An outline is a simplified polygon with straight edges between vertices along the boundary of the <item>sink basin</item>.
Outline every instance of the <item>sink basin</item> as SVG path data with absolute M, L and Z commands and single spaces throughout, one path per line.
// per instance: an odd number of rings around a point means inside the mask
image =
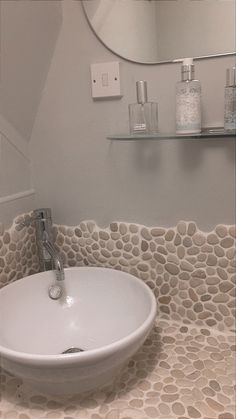
M 136 352 L 145 340 L 153 324 L 156 313 L 156 300 L 151 290 L 142 281 L 127 273 L 111 269 L 91 267 L 78 267 L 65 269 L 65 281 L 63 281 L 63 296 L 58 300 L 51 300 L 48 295 L 48 289 L 55 281 L 55 275 L 53 271 L 42 272 L 19 280 L 5 287 L 0 290 L 0 351 L 2 367 L 11 373 L 22 378 L 34 389 L 51 394 L 72 394 L 87 391 L 102 386 L 110 384 L 128 358 Z M 62 353 L 71 348 L 80 348 L 83 352 Z

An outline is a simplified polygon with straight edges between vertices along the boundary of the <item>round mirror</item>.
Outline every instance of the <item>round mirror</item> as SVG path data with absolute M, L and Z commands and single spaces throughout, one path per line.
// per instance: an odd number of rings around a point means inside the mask
M 202 58 L 210 56 L 235 54 L 235 0 L 125 0 L 83 0 L 83 7 L 89 23 L 97 36 L 105 46 L 118 55 L 128 60 L 140 63 L 150 64 L 173 61 L 185 57 Z

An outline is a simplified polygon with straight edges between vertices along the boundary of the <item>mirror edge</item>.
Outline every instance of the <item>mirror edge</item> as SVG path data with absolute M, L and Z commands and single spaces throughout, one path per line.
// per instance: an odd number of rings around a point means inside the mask
M 112 53 L 126 61 L 136 64 L 145 65 L 160 65 L 164 64 L 177 63 L 183 60 L 186 57 L 178 58 L 177 58 L 173 60 L 169 60 L 153 62 L 143 62 L 133 60 L 129 58 L 123 56 L 119 54 L 106 45 L 104 42 L 98 35 L 94 29 L 89 19 L 85 9 L 85 5 L 87 0 L 83 0 L 80 2 L 83 10 L 84 15 L 88 24 L 95 36 L 103 46 L 107 49 Z M 213 54 L 205 56 L 197 56 L 191 57 L 195 60 L 202 60 L 207 59 L 224 57 L 231 56 L 236 56 L 236 51 L 232 52 L 217 54 Z

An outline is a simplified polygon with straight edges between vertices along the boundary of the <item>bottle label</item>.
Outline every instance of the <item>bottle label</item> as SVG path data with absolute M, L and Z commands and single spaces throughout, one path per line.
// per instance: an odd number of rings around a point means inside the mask
M 224 126 L 225 130 L 236 130 L 236 87 L 229 87 L 225 88 L 225 100 L 224 119 Z
M 145 123 L 141 123 L 139 124 L 135 124 L 134 128 L 134 132 L 142 132 L 146 131 L 146 125 Z
M 176 131 L 182 131 L 186 130 L 191 131 L 191 130 L 196 131 L 201 131 L 201 106 L 200 87 L 190 87 L 184 83 L 182 87 L 177 90 L 176 97 Z

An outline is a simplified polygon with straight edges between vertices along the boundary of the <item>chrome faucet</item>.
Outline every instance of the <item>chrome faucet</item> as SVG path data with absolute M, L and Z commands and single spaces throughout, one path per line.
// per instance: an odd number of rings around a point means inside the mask
M 59 253 L 55 248 L 53 244 L 52 223 L 51 208 L 41 208 L 33 210 L 33 215 L 22 224 L 24 225 L 28 225 L 34 222 L 36 230 L 36 240 L 38 248 L 39 257 L 39 261 L 40 271 L 52 270 L 53 269 L 55 270 L 56 276 L 57 281 L 64 281 L 64 272 L 63 263 L 61 257 Z M 49 296 L 54 299 L 58 299 L 62 293 L 62 288 L 55 285 L 49 288 Z
M 52 223 L 51 208 L 41 208 L 33 211 L 33 215 L 31 219 L 35 221 L 36 233 L 36 239 L 38 247 L 39 253 L 39 257 L 40 271 L 50 270 L 54 267 L 56 273 L 56 277 L 58 281 L 64 280 L 64 272 L 62 260 L 59 253 L 58 253 L 53 244 Z
M 64 271 L 63 264 L 61 258 L 59 254 L 53 246 L 51 242 L 47 240 L 41 242 L 44 249 L 49 253 L 52 259 L 54 266 L 56 274 L 56 278 L 59 282 L 60 281 L 64 280 Z

